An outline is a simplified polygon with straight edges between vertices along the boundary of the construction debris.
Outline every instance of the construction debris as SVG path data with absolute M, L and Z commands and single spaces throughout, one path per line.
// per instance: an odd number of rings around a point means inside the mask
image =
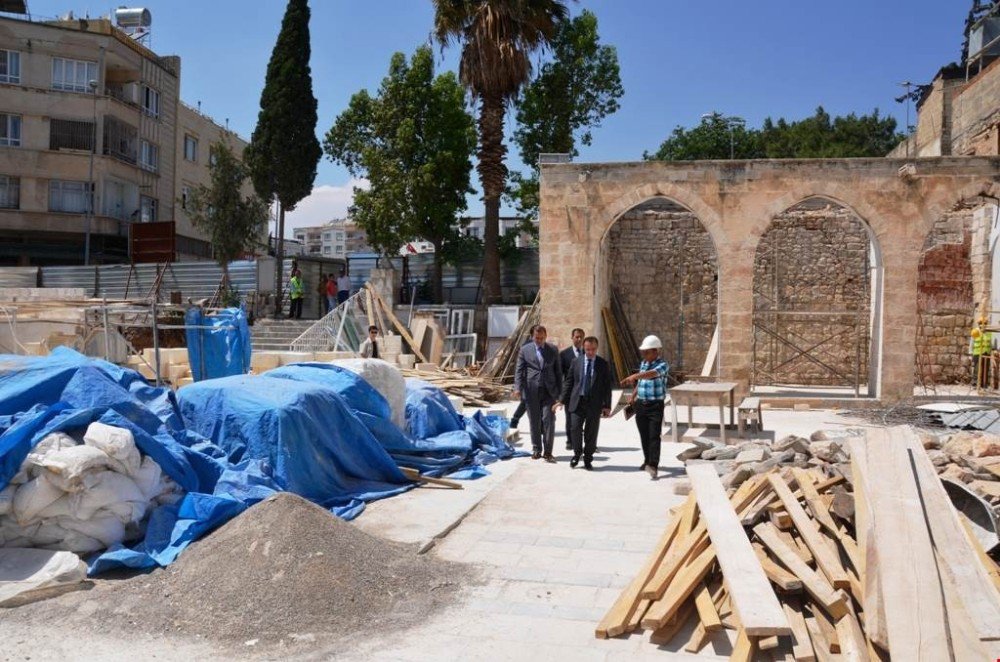
M 652 631 L 650 642 L 695 653 L 728 629 L 733 659 L 829 660 L 836 653 L 854 660 L 901 659 L 995 659 L 1000 651 L 1000 569 L 984 552 L 949 499 L 920 437 L 911 428 L 876 429 L 823 448 L 827 454 L 836 446 L 850 456 L 848 476 L 827 477 L 815 468 L 772 467 L 760 474 L 751 473 L 727 500 L 717 467 L 707 461 L 687 467 L 693 493 L 677 509 L 646 563 L 596 628 L 598 638 L 620 636 L 642 628 Z M 681 631 L 692 633 L 686 640 L 676 641 Z
M 521 348 L 529 339 L 529 335 L 534 326 L 540 323 L 540 309 L 539 296 L 538 294 L 529 310 L 522 314 L 514 331 L 492 357 L 485 362 L 478 372 L 478 376 L 498 384 L 513 384 L 517 360 Z
M 621 304 L 616 290 L 612 287 L 610 299 L 610 306 L 602 308 L 602 317 L 606 331 L 615 381 L 619 381 L 633 372 L 638 365 L 640 353 L 627 317 Z

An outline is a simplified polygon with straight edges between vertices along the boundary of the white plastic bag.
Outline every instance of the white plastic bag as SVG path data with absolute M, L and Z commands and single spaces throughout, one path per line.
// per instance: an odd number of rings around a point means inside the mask
M 41 520 L 66 516 L 71 514 L 70 508 L 71 504 L 70 495 L 66 493 L 52 503 L 47 506 L 38 513 L 36 517 Z
M 10 514 L 13 508 L 13 502 L 14 496 L 17 486 L 12 483 L 0 491 L 0 516 L 6 515 Z
M 78 532 L 74 531 L 66 531 L 63 539 L 56 543 L 38 546 L 40 549 L 68 551 L 78 554 L 88 554 L 106 549 L 106 547 L 101 541 Z
M 158 496 L 162 490 L 161 479 L 163 475 L 160 466 L 153 460 L 151 456 L 146 456 L 142 459 L 140 468 L 133 477 L 134 481 L 141 491 L 148 502 Z
M 53 484 L 68 492 L 76 491 L 82 488 L 84 476 L 88 473 L 100 471 L 110 467 L 110 458 L 101 450 L 92 446 L 78 445 L 49 452 L 39 461 L 39 465 L 49 472 L 46 476 Z
M 390 407 L 392 422 L 401 429 L 405 429 L 406 391 L 405 379 L 398 367 L 380 359 L 359 359 L 337 359 L 330 362 L 334 365 L 344 368 L 358 375 L 382 395 L 386 398 Z
M 105 514 L 113 516 L 119 520 L 123 525 L 136 524 L 142 520 L 147 511 L 147 502 L 126 501 L 113 504 L 106 506 L 95 514 L 95 518 L 100 517 Z
M 17 523 L 25 524 L 35 519 L 39 512 L 63 496 L 64 491 L 51 483 L 46 475 L 42 475 L 18 487 L 14 495 L 13 512 Z
M 44 457 L 53 452 L 79 445 L 79 442 L 63 432 L 56 432 L 48 435 L 41 440 L 31 449 L 22 465 L 21 470 L 28 472 L 30 478 L 38 477 L 41 467 L 41 462 Z
M 145 502 L 144 497 L 134 481 L 128 477 L 112 471 L 103 471 L 96 474 L 88 475 L 85 479 L 83 489 L 72 494 L 71 503 L 71 511 L 74 517 L 80 520 L 90 519 L 100 509 L 117 503 L 129 501 Z
M 116 470 L 131 477 L 139 470 L 141 461 L 140 453 L 135 444 L 134 437 L 130 430 L 111 426 L 98 422 L 94 422 L 89 425 L 84 437 L 84 444 L 100 449 L 112 460 L 111 466 Z
M 67 531 L 73 531 L 98 540 L 106 547 L 122 542 L 125 537 L 125 526 L 118 518 L 112 515 L 106 515 L 102 517 L 94 517 L 87 520 L 80 520 L 70 517 L 63 517 L 58 519 L 58 525 Z

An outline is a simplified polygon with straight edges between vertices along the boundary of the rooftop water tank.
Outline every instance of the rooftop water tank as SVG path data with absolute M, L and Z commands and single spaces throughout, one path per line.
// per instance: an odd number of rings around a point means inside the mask
M 148 9 L 142 8 L 127 8 L 123 7 L 115 10 L 114 14 L 116 23 L 120 28 L 148 28 L 151 24 L 151 13 Z

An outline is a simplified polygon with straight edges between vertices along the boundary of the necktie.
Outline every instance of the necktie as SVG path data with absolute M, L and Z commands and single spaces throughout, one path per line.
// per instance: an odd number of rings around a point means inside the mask
M 540 368 L 544 367 L 544 362 L 541 349 L 540 347 L 536 345 L 535 348 L 537 358 Z
M 589 391 L 591 386 L 592 376 L 592 362 L 588 357 L 585 361 L 585 368 L 583 388 L 583 395 L 589 395 Z

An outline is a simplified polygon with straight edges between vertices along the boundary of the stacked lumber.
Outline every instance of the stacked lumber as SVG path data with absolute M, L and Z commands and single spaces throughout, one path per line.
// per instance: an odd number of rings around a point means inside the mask
M 529 340 L 529 333 L 534 326 L 540 323 L 540 308 L 538 294 L 535 299 L 530 309 L 522 314 L 514 331 L 492 357 L 483 364 L 478 373 L 481 377 L 499 384 L 509 384 L 513 382 L 518 357 L 521 347 Z
M 468 369 L 456 370 L 443 369 L 431 364 L 422 364 L 420 369 L 400 368 L 405 378 L 416 378 L 427 382 L 451 395 L 461 397 L 465 406 L 484 407 L 510 397 L 510 393 L 508 388 L 469 373 Z
M 908 427 L 869 431 L 866 438 L 851 439 L 853 476 L 826 478 L 815 469 L 783 468 L 752 476 L 728 497 L 713 463 L 690 463 L 687 469 L 693 492 L 675 512 L 650 557 L 595 629 L 598 638 L 625 635 L 641 628 L 651 631 L 650 642 L 697 654 L 711 642 L 718 653 L 732 649 L 732 659 L 826 660 L 841 657 L 857 660 L 935 660 L 996 659 L 1000 652 L 1000 570 L 983 551 L 952 506 L 917 435 Z M 850 507 L 834 504 L 833 488 L 853 501 Z
M 616 290 L 612 289 L 609 306 L 602 308 L 602 318 L 607 338 L 615 382 L 619 381 L 636 370 L 639 363 L 639 351 L 627 317 L 621 304 Z

